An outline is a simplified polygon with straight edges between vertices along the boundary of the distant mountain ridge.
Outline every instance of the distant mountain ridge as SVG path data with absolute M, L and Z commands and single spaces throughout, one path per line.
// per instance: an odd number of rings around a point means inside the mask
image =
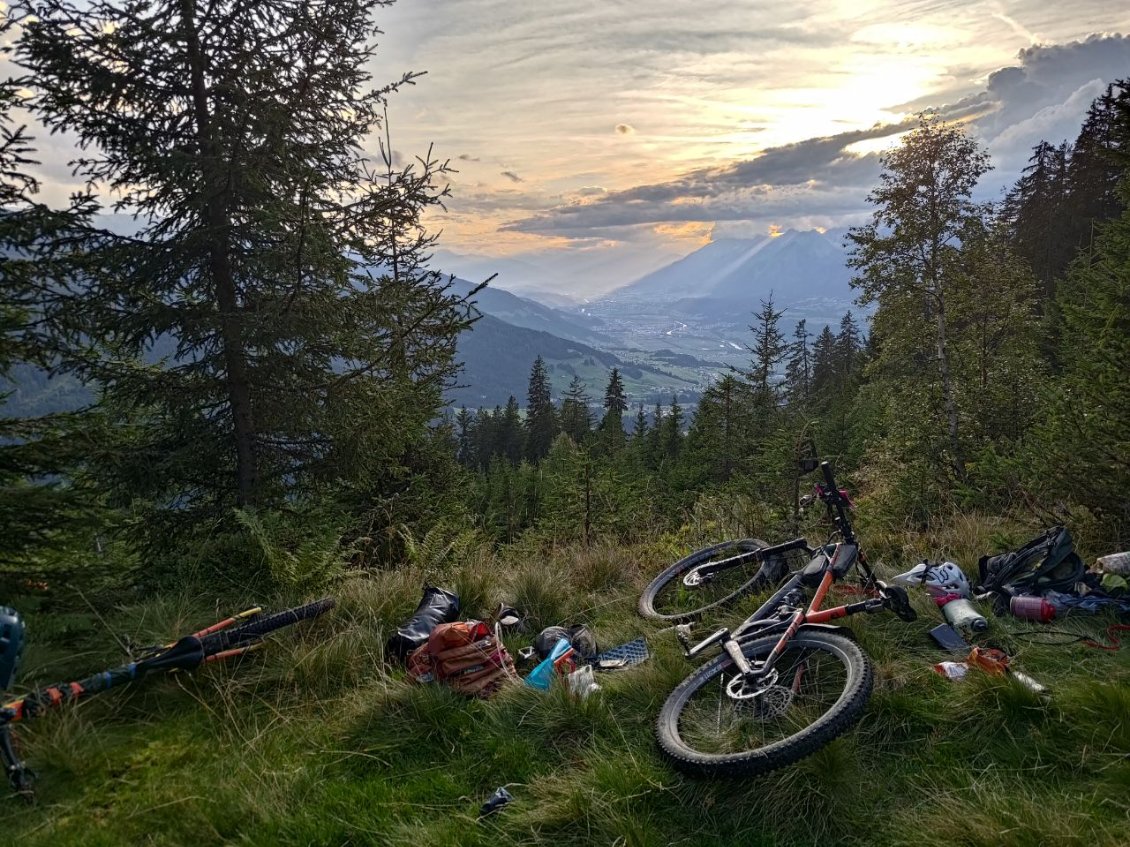
M 593 345 L 611 345 L 613 341 L 591 325 L 595 321 L 591 317 L 573 314 L 512 293 L 503 289 L 488 285 L 475 295 L 474 300 L 478 309 L 484 313 L 516 326 L 549 333 L 553 335 Z M 459 296 L 468 296 L 476 284 L 454 276 L 451 280 L 451 292 Z
M 790 230 L 777 236 L 760 236 L 749 239 L 718 239 L 675 262 L 614 291 L 607 300 L 623 304 L 665 302 L 677 314 L 719 318 L 739 312 L 747 314 L 771 294 L 778 306 L 817 301 L 850 302 L 853 297 L 850 286 L 851 272 L 846 263 L 847 257 L 837 234 L 830 237 L 815 230 L 802 231 Z

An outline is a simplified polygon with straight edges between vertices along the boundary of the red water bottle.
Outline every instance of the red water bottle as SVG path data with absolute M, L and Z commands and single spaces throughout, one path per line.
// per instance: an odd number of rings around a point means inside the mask
M 1041 596 L 1013 596 L 1010 601 L 1010 610 L 1013 615 L 1019 618 L 1041 622 L 1048 622 L 1054 619 L 1056 615 L 1056 607 Z

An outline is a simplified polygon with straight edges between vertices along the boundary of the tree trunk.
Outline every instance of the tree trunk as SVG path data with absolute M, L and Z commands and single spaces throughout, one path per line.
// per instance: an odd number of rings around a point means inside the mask
M 945 322 L 945 307 L 944 296 L 939 292 L 935 302 L 936 346 L 944 409 L 947 421 L 947 426 L 953 469 L 959 479 L 964 479 L 964 463 L 962 458 L 959 439 L 958 414 L 949 366 Z
M 210 235 L 209 265 L 216 293 L 226 374 L 225 382 L 232 415 L 234 443 L 236 455 L 237 504 L 241 507 L 255 504 L 258 472 L 254 438 L 254 424 L 246 356 L 241 335 L 238 297 L 230 259 L 230 222 L 224 200 L 224 174 L 220 173 L 218 152 L 211 134 L 211 122 L 201 50 L 195 24 L 194 0 L 181 0 L 181 13 L 190 67 L 190 75 L 195 121 L 200 142 L 206 199 L 203 214 L 205 227 Z

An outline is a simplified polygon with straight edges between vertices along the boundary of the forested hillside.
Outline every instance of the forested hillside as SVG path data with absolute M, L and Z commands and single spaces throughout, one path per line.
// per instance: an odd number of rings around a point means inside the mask
M 834 324 L 786 323 L 778 293 L 749 302 L 743 366 L 721 371 L 700 396 L 692 379 L 593 349 L 561 314 L 505 300 L 527 324 L 518 331 L 489 315 L 487 293 L 430 269 L 437 237 L 424 220 L 449 197 L 449 163 L 426 150 L 415 161 L 396 154 L 387 109 L 417 77 L 371 80 L 379 2 L 24 2 L 1 20 L 0 34 L 20 74 L 0 84 L 0 375 L 37 383 L 37 403 L 0 418 L 0 603 L 25 609 L 31 641 L 19 691 L 117 655 L 116 632 L 160 643 L 220 608 L 286 604 L 323 593 L 341 600 L 324 636 L 299 637 L 278 656 L 189 677 L 27 730 L 27 756 L 48 787 L 36 809 L 1 805 L 0 821 L 15 843 L 625 843 L 1042 843 L 1015 836 L 1017 816 L 1036 816 L 1052 842 L 1117 843 L 1126 821 L 1126 661 L 1121 654 L 1067 662 L 1045 643 L 1026 655 L 1066 693 L 1052 706 L 990 679 L 953 694 L 919 649 L 927 627 L 859 626 L 878 668 L 871 727 L 773 782 L 722 785 L 676 777 L 654 750 L 650 729 L 662 698 L 688 671 L 669 631 L 635 618 L 635 597 L 654 573 L 692 548 L 731 537 L 778 538 L 827 530 L 801 515 L 797 457 L 813 450 L 835 465 L 885 577 L 926 557 L 955 558 L 972 575 L 977 557 L 1017 546 L 1044 525 L 1067 523 L 1086 561 L 1130 546 L 1130 79 L 1107 80 L 1073 143 L 1042 142 L 1001 203 L 974 200 L 992 161 L 976 135 L 929 112 L 883 157 L 867 220 L 845 236 L 855 304 Z M 414 606 L 424 581 L 457 589 L 468 617 L 513 603 L 537 626 L 586 621 L 610 644 L 645 634 L 654 648 L 650 665 L 607 682 L 607 701 L 514 691 L 487 705 L 412 684 L 386 661 L 385 639 Z M 75 140 L 80 191 L 61 204 L 42 198 L 34 166 L 56 133 Z M 486 787 L 508 784 L 526 800 L 484 824 L 472 816 Z M 742 278 L 721 279 L 711 309 L 736 310 Z M 136 215 L 137 231 L 126 237 L 100 225 L 106 210 Z M 654 404 L 637 399 L 671 381 L 688 386 Z M 519 381 L 527 390 L 504 405 L 490 402 Z M 672 369 L 704 365 L 665 351 Z M 543 320 L 567 340 L 529 327 Z M 889 794 L 868 793 L 872 773 Z M 827 279 L 804 280 L 818 297 Z

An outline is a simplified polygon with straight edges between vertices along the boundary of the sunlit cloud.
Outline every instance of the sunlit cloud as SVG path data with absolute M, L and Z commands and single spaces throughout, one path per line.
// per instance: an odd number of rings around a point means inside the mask
M 404 1 L 376 11 L 383 38 L 370 68 L 376 85 L 397 78 L 406 70 L 427 70 L 417 85 L 389 98 L 395 146 L 410 160 L 434 143 L 436 156 L 459 165 L 446 210 L 433 210 L 427 220 L 447 248 L 478 254 L 551 255 L 578 262 L 581 256 L 633 255 L 635 264 L 602 263 L 600 274 L 625 273 L 711 233 L 764 234 L 770 228 L 839 227 L 860 219 L 879 171 L 879 157 L 913 125 L 916 113 L 934 107 L 948 119 L 965 121 L 994 154 L 993 191 L 1009 181 L 1032 143 L 1072 137 L 1096 85 L 1130 74 L 1130 39 L 1089 35 L 1130 30 L 1130 6 L 1102 0 L 1055 4 L 1040 0 L 826 0 L 696 0 L 690 15 L 686 0 L 650 0 L 645 4 L 567 0 L 516 7 L 512 0 L 465 0 L 441 5 Z M 65 164 L 76 156 L 66 138 L 37 131 L 45 199 L 64 197 L 75 183 Z
M 688 249 L 694 249 L 710 242 L 713 228 L 712 224 L 705 222 L 683 222 L 681 223 L 667 223 L 659 224 L 653 227 L 653 232 L 665 239 L 684 243 Z

